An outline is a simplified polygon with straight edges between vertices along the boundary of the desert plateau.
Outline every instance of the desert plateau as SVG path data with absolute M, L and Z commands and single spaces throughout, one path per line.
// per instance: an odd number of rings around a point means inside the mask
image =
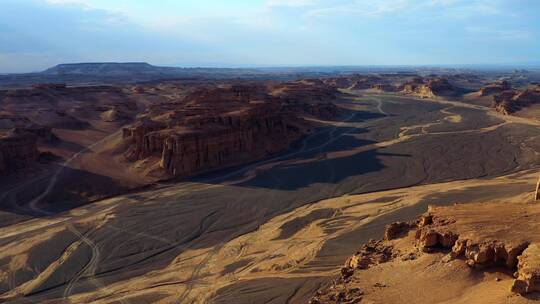
M 0 303 L 19 304 L 401 304 L 520 304 L 540 302 L 540 83 L 538 3 L 533 1 L 331 0 L 184 1 L 6 0 L 0 7 Z

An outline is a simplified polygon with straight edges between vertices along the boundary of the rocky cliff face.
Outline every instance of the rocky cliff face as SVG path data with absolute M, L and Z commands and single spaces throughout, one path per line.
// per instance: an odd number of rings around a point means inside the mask
M 134 125 L 123 130 L 123 136 L 129 147 L 125 154 L 127 160 L 134 161 L 153 158 L 158 160 L 158 166 L 174 176 L 187 176 L 256 160 L 288 148 L 292 142 L 298 139 L 307 132 L 311 125 L 300 116 L 308 115 L 324 118 L 334 117 L 338 113 L 337 108 L 331 101 L 335 96 L 335 91 L 318 82 L 296 82 L 267 86 L 257 84 L 251 85 L 229 85 L 199 88 L 185 97 L 183 101 L 151 107 Z
M 30 133 L 13 130 L 0 136 L 0 174 L 6 174 L 27 166 L 38 159 L 39 155 L 37 145 L 36 136 Z
M 449 83 L 447 79 L 443 78 L 427 78 L 417 77 L 412 80 L 401 85 L 399 89 L 402 93 L 408 94 L 415 95 L 422 97 L 430 98 L 443 95 L 451 95 L 454 89 L 453 86 Z
M 256 113 L 244 113 L 236 115 L 224 115 L 213 118 L 220 123 L 222 128 L 184 133 L 169 134 L 162 140 L 163 147 L 160 166 L 175 175 L 188 175 L 216 168 L 226 167 L 248 161 L 252 161 L 288 148 L 289 144 L 300 137 L 303 131 L 299 125 L 299 121 L 280 113 L 273 113 L 269 110 L 265 109 Z
M 521 91 L 517 90 L 507 90 L 493 96 L 493 100 L 492 105 L 497 111 L 503 114 L 508 115 L 518 111 L 530 105 L 540 103 L 540 85 L 536 85 Z
M 511 86 L 509 82 L 504 80 L 502 81 L 496 82 L 488 85 L 480 89 L 479 93 L 478 91 L 479 96 L 488 96 L 490 95 L 502 93 L 504 91 L 511 90 Z

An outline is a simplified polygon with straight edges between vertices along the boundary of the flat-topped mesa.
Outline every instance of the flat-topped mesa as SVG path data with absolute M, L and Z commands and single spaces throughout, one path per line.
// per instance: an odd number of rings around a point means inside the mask
M 131 161 L 154 159 L 153 166 L 162 169 L 175 176 L 183 177 L 253 161 L 287 149 L 295 141 L 308 132 L 312 124 L 301 116 L 315 116 L 321 118 L 333 118 L 338 112 L 337 107 L 329 101 L 335 98 L 335 89 L 331 89 L 319 81 L 307 81 L 273 84 L 269 87 L 257 84 L 239 85 L 221 85 L 217 87 L 201 87 L 188 94 L 181 102 L 167 103 L 149 108 L 134 125 L 123 130 L 123 137 L 129 147 L 124 155 Z
M 303 133 L 297 121 L 289 120 L 287 116 L 277 113 L 252 113 L 248 112 L 229 115 L 216 116 L 215 121 L 222 123 L 223 128 L 216 127 L 211 130 L 194 130 L 169 134 L 166 135 L 160 164 L 165 169 L 175 175 L 189 175 L 217 168 L 227 167 L 249 161 L 253 161 L 286 149 L 292 141 L 297 140 Z
M 139 160 L 153 155 L 160 157 L 159 166 L 175 176 L 187 176 L 219 168 L 227 167 L 258 159 L 276 152 L 286 149 L 292 141 L 296 140 L 305 132 L 302 128 L 302 122 L 294 116 L 279 112 L 280 109 L 263 107 L 203 116 L 185 116 L 180 120 L 174 123 L 172 121 L 165 124 L 151 120 L 138 124 L 134 127 L 124 129 L 124 137 L 131 141 L 130 149 L 125 153 L 129 160 Z M 179 113 L 171 113 L 171 117 L 178 119 Z
M 540 85 L 537 85 L 526 88 L 525 90 L 507 90 L 493 96 L 492 106 L 499 112 L 506 115 L 509 115 L 531 105 L 535 104 L 540 103 Z
M 17 130 L 12 130 L 0 135 L 0 175 L 2 175 L 13 172 L 19 169 L 26 167 L 39 158 L 39 152 L 37 148 L 37 143 L 36 136 L 30 133 Z
M 495 82 L 488 85 L 482 88 L 478 91 L 479 96 L 487 96 L 495 94 L 498 94 L 508 90 L 511 90 L 511 86 L 509 82 L 505 80 Z
M 449 83 L 448 79 L 439 77 L 431 78 L 415 77 L 414 79 L 401 85 L 399 88 L 400 91 L 405 94 L 415 95 L 426 98 L 429 98 L 446 95 L 451 95 L 454 91 L 454 87 Z

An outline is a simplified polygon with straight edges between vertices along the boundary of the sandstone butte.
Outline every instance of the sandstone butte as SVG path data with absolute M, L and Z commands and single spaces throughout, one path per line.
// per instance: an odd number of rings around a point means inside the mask
M 479 96 L 488 96 L 501 93 L 504 91 L 511 90 L 511 86 L 509 82 L 505 80 L 501 80 L 503 81 L 498 81 L 490 84 L 480 89 L 478 93 Z
M 186 96 L 181 102 L 151 107 L 131 126 L 123 129 L 123 137 L 128 148 L 125 153 L 126 158 L 133 162 L 144 161 L 157 170 L 162 169 L 174 176 L 183 177 L 257 160 L 287 149 L 295 141 L 310 132 L 312 124 L 302 117 L 309 116 L 324 119 L 331 119 L 338 114 L 338 109 L 331 101 L 336 98 L 336 89 L 326 85 L 319 80 L 305 80 L 296 82 L 267 85 L 254 84 L 250 85 L 230 85 L 201 87 Z
M 493 95 L 492 107 L 493 107 L 499 112 L 503 114 L 508 115 L 518 111 L 525 107 L 540 103 L 540 85 L 535 85 L 522 90 L 513 90 L 511 89 L 503 91 L 497 94 Z
M 433 97 L 444 95 L 451 95 L 455 89 L 453 87 L 446 78 L 434 77 L 436 78 L 431 78 L 415 77 L 412 81 L 404 83 L 400 86 L 398 90 L 406 94 L 416 95 L 422 97 L 428 98 Z
M 327 84 L 341 89 L 360 90 L 372 89 L 376 91 L 398 93 L 409 95 L 413 95 L 425 98 L 431 98 L 439 96 L 446 96 L 455 94 L 455 88 L 452 86 L 447 78 L 434 76 L 427 77 L 404 75 L 395 74 L 391 75 L 384 75 L 384 77 L 379 75 L 356 75 L 345 77 L 326 78 L 322 80 Z
M 428 211 L 413 222 L 399 222 L 386 226 L 384 240 L 371 240 L 346 262 L 341 271 L 341 276 L 325 288 L 319 290 L 311 300 L 310 304 L 323 303 L 528 303 L 536 298 L 527 296 L 533 292 L 540 291 L 540 236 L 537 232 L 540 228 L 540 203 L 477 203 L 438 207 L 429 207 Z

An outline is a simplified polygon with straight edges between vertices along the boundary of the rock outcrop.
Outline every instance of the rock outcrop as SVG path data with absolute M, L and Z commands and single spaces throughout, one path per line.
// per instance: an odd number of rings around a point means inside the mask
M 401 85 L 399 89 L 402 93 L 407 94 L 414 95 L 426 98 L 430 98 L 438 96 L 449 95 L 453 94 L 455 88 L 449 83 L 448 79 L 439 77 L 431 78 L 415 77 L 414 79 Z
M 534 204 L 506 203 L 457 205 L 442 207 L 430 207 L 427 213 L 412 222 L 399 222 L 386 226 L 385 239 L 380 241 L 371 240 L 345 262 L 339 278 L 333 281 L 329 287 L 318 291 L 310 303 L 358 303 L 366 298 L 370 299 L 370 293 L 376 293 L 376 299 L 384 298 L 384 291 L 380 288 L 401 288 L 397 286 L 389 287 L 381 283 L 373 284 L 370 290 L 366 289 L 366 275 L 375 274 L 382 279 L 398 271 L 410 272 L 418 263 L 419 271 L 426 272 L 426 263 L 435 276 L 441 276 L 445 271 L 454 274 L 462 269 L 449 270 L 448 267 L 459 267 L 463 260 L 471 271 L 490 271 L 494 269 L 506 268 L 510 273 L 514 272 L 514 278 L 506 292 L 524 294 L 540 291 L 540 235 L 540 205 Z M 381 265 L 387 263 L 393 263 L 386 268 Z M 443 267 L 439 271 L 435 267 Z M 434 258 L 428 259 L 432 254 Z
M 253 161 L 286 149 L 294 142 L 309 131 L 310 125 L 302 116 L 314 116 L 325 119 L 331 118 L 338 114 L 337 108 L 331 101 L 335 98 L 336 90 L 318 81 L 301 81 L 289 83 L 275 84 L 268 87 L 260 84 L 246 85 L 226 85 L 215 87 L 202 87 L 189 94 L 180 102 L 151 106 L 148 110 L 134 125 L 123 130 L 123 136 L 129 147 L 125 153 L 127 160 L 134 161 L 153 158 L 159 160 L 157 166 L 163 169 L 170 174 L 182 177 Z
M 540 200 L 540 177 L 537 183 L 535 195 L 535 199 L 536 201 Z
M 488 85 L 482 88 L 478 91 L 479 96 L 487 96 L 495 94 L 498 94 L 508 90 L 511 90 L 511 86 L 509 82 L 505 80 L 495 82 Z
M 524 90 L 507 90 L 493 96 L 493 100 L 492 105 L 497 111 L 505 115 L 509 115 L 522 109 L 528 106 L 535 104 L 540 103 L 540 85 L 535 85 L 537 86 L 532 86 Z
M 515 273 L 516 279 L 513 283 L 512 287 L 512 291 L 517 293 L 524 294 L 533 292 L 540 291 L 540 246 L 536 243 L 528 246 L 518 258 L 517 272 Z

